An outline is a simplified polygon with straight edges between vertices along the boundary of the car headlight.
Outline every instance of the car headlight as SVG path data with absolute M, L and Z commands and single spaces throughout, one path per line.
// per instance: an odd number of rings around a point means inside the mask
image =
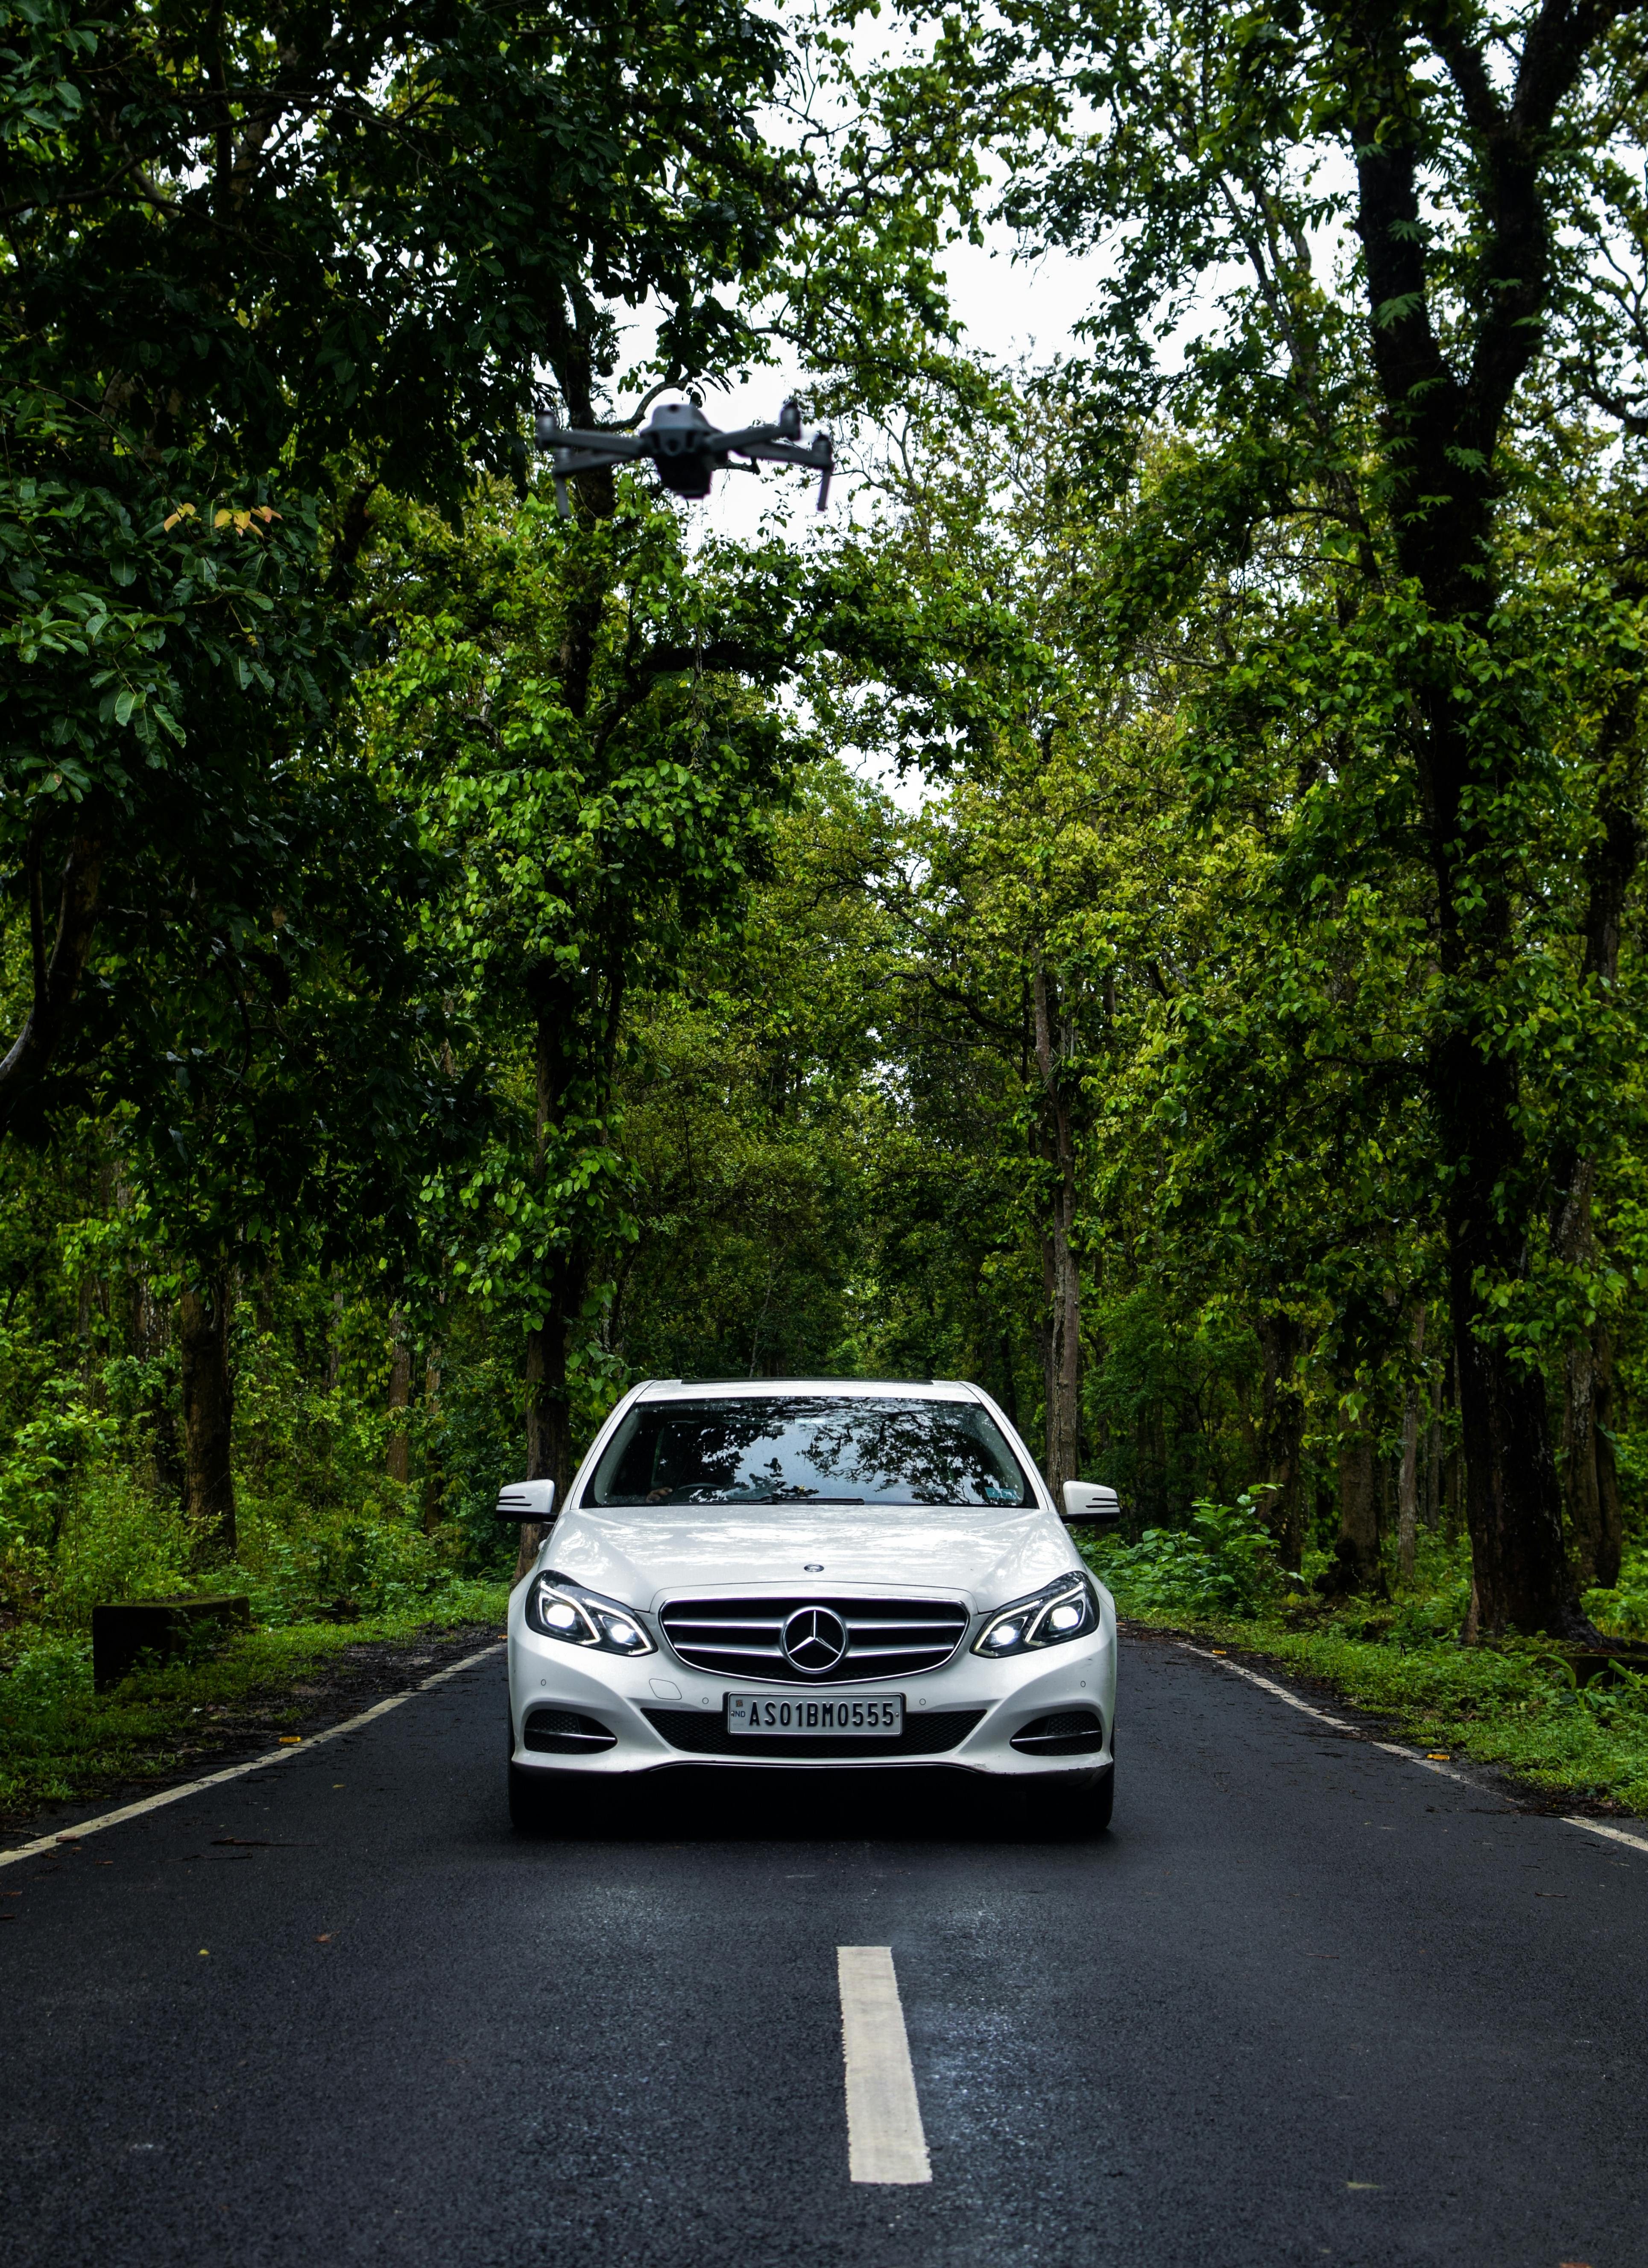
M 529 1588 L 525 1607 L 526 1623 L 536 1632 L 570 1644 L 624 1655 L 642 1655 L 656 1650 L 638 1617 L 631 1609 L 551 1570 L 536 1577 Z
M 1094 1590 L 1084 1574 L 1074 1572 L 997 1611 L 988 1621 L 971 1650 L 987 1658 L 1004 1658 L 1081 1638 L 1099 1627 L 1099 1611 Z

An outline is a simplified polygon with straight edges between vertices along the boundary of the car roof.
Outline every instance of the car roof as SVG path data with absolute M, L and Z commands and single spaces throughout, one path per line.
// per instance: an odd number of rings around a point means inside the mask
M 846 1398 L 860 1398 L 892 1394 L 903 1398 L 978 1402 L 984 1397 L 970 1381 L 949 1380 L 849 1379 L 824 1377 L 650 1380 L 636 1389 L 638 1401 L 762 1398 L 776 1395 Z

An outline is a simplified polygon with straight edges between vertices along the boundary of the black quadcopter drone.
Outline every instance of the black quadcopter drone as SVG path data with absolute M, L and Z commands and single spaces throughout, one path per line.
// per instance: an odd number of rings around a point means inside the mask
M 801 409 L 793 399 L 783 403 L 777 424 L 757 424 L 726 433 L 712 426 L 696 403 L 660 404 L 648 424 L 635 434 L 565 430 L 543 415 L 535 421 L 538 445 L 551 452 L 558 504 L 563 519 L 572 517 L 565 483 L 570 475 L 651 459 L 664 489 L 695 500 L 709 496 L 714 470 L 753 469 L 756 460 L 805 466 L 821 472 L 817 509 L 825 509 L 833 464 L 832 438 L 822 431 L 802 445 Z M 734 453 L 750 461 L 735 468 L 728 464 Z

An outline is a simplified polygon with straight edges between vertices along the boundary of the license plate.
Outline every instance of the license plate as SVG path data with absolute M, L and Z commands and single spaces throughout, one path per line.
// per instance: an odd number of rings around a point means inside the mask
M 732 1734 L 764 1735 L 846 1734 L 866 1737 L 897 1737 L 903 1731 L 904 1696 L 881 1696 L 871 1698 L 812 1696 L 794 1698 L 728 1694 L 726 1697 L 727 1727 Z

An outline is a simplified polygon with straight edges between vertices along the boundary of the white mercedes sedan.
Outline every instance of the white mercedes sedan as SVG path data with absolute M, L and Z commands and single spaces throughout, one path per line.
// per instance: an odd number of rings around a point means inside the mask
M 1084 1565 L 1066 1528 L 1117 1517 L 1112 1491 L 1072 1482 L 1057 1506 L 1011 1425 L 987 1395 L 969 1383 L 795 1381 L 644 1382 L 624 1396 L 595 1439 L 558 1513 L 551 1482 L 516 1483 L 499 1493 L 500 1519 L 552 1522 L 529 1572 L 513 1592 L 508 1624 L 511 1818 L 536 1827 L 573 1811 L 579 1786 L 671 1770 L 948 1770 L 1023 1786 L 1053 1830 L 1096 1833 L 1112 1816 L 1116 1673 L 1114 1602 Z

